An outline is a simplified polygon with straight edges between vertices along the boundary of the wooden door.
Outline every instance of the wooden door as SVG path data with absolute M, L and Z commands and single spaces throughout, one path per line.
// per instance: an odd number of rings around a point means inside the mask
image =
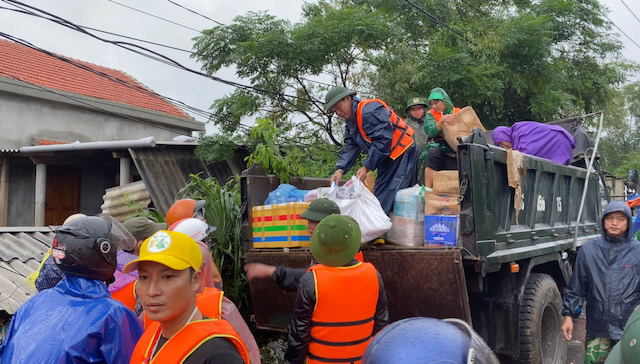
M 47 170 L 46 195 L 45 208 L 45 225 L 61 225 L 69 215 L 79 212 L 80 204 L 80 182 L 81 174 L 80 167 L 48 165 Z

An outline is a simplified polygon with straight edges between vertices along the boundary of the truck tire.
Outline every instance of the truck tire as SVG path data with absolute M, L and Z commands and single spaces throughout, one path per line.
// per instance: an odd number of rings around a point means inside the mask
M 530 364 L 560 364 L 566 362 L 566 344 L 561 333 L 562 318 L 561 314 L 562 304 L 561 296 L 553 278 L 546 274 L 532 272 L 525 286 L 519 317 L 519 330 L 520 362 Z

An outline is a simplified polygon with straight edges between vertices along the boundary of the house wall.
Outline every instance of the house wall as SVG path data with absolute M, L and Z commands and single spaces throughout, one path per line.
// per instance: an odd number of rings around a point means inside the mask
M 118 160 L 114 158 L 113 163 L 104 163 L 97 165 L 83 165 L 82 170 L 80 193 L 80 211 L 88 215 L 93 215 L 101 213 L 101 206 L 103 203 L 103 197 L 105 193 L 105 189 L 114 187 L 118 185 L 117 177 L 118 173 Z
M 7 226 L 34 226 L 35 195 L 35 165 L 31 163 L 30 158 L 13 158 L 10 166 L 9 183 L 9 194 Z M 80 206 L 79 211 L 88 215 L 95 215 L 101 213 L 101 207 L 106 189 L 118 185 L 118 172 L 119 164 L 117 159 L 99 159 L 92 163 L 83 163 L 81 167 L 80 184 Z
M 90 110 L 71 105 L 43 99 L 33 98 L 0 92 L 0 148 L 17 148 L 33 145 L 32 136 L 58 140 L 87 142 L 96 141 L 129 140 L 153 136 L 158 141 L 170 141 L 177 135 L 191 135 L 191 130 L 186 128 L 162 126 L 140 119 L 147 124 L 113 114 Z
M 34 226 L 35 192 L 35 165 L 31 163 L 29 159 L 25 158 L 25 163 L 16 162 L 18 159 L 13 159 L 10 166 L 9 179 L 9 190 L 7 226 Z

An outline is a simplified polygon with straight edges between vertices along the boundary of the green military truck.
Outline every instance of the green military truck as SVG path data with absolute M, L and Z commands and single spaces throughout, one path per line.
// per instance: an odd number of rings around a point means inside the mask
M 580 223 L 576 224 L 587 177 L 587 168 L 558 165 L 548 160 L 525 155 L 526 172 L 521 178 L 523 201 L 517 220 L 514 205 L 514 189 L 507 184 L 506 150 L 491 145 L 482 133 L 466 139 L 458 148 L 461 213 L 457 248 L 401 247 L 385 244 L 363 249 L 364 260 L 372 263 L 382 275 L 386 290 L 391 321 L 414 316 L 426 316 L 439 318 L 456 317 L 468 321 L 503 360 L 525 363 L 566 363 L 566 342 L 562 336 L 561 295 L 568 283 L 576 248 L 600 235 L 600 213 L 610 197 L 598 171 L 589 175 Z M 285 331 L 290 321 L 296 294 L 284 292 L 269 280 L 253 280 L 250 285 L 256 322 L 259 328 Z M 244 213 L 243 238 L 248 245 L 252 242 L 251 208 L 264 203 L 268 193 L 280 184 L 277 177 L 266 175 L 261 167 L 255 166 L 244 172 L 241 181 L 241 191 L 246 208 Z M 309 248 L 251 249 L 245 255 L 246 262 L 303 267 L 309 264 L 311 257 Z M 306 178 L 289 182 L 302 190 L 328 186 L 328 179 Z M 563 126 L 570 130 L 580 129 L 580 119 L 564 121 Z M 584 155 L 584 148 L 573 151 L 578 157 Z

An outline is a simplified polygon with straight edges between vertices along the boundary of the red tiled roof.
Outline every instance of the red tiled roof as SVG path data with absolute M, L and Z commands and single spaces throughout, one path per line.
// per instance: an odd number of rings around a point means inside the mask
M 123 85 L 110 79 L 30 48 L 14 42 L 0 39 L 0 77 L 8 77 L 7 74 L 27 82 L 50 88 L 74 93 L 161 112 L 180 117 L 192 119 L 190 116 L 162 98 L 128 86 Z M 82 61 L 72 59 L 74 62 L 134 85 L 148 90 L 148 88 L 123 72 Z

